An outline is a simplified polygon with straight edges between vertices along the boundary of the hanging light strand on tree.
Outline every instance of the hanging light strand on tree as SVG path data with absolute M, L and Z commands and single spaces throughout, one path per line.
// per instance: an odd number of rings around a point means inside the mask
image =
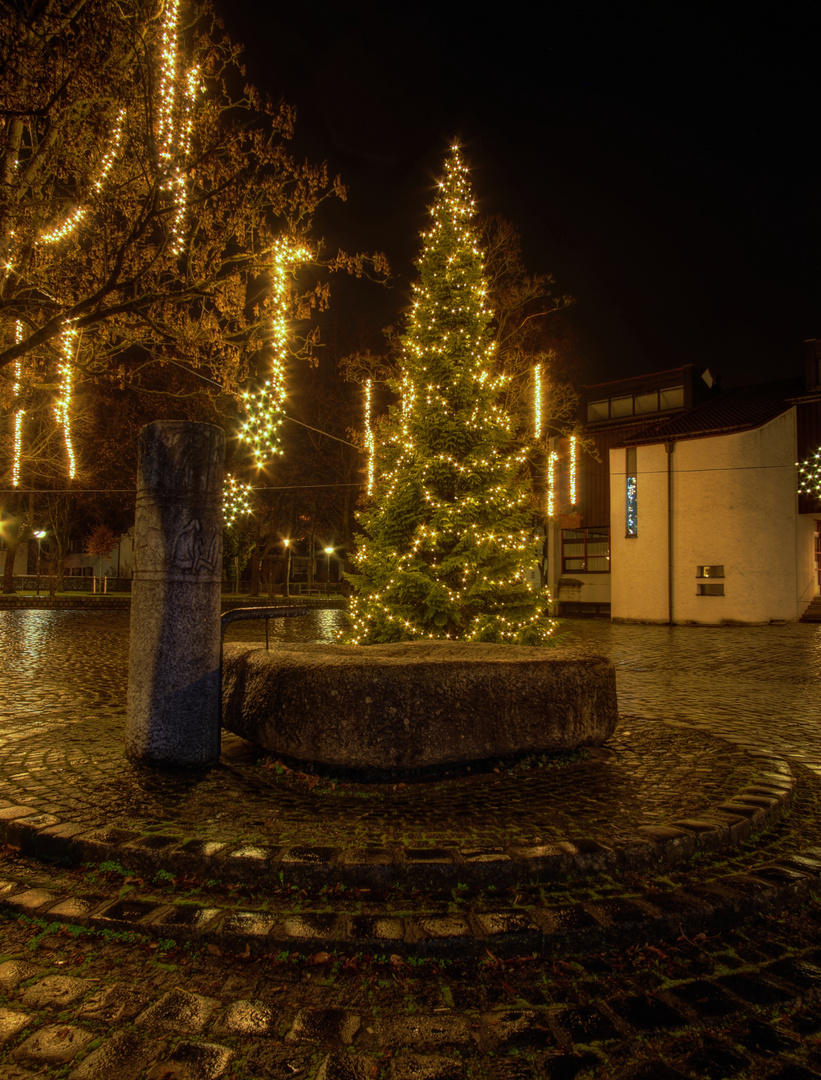
M 367 379 L 365 386 L 365 420 L 367 463 L 367 477 L 366 492 L 369 497 L 373 496 L 375 477 L 375 438 L 372 426 L 372 379 Z
M 569 489 L 570 503 L 575 505 L 577 498 L 577 439 L 575 435 L 571 435 L 569 439 Z
M 276 246 L 272 260 L 272 285 L 274 313 L 272 323 L 272 355 L 270 375 L 262 384 L 243 393 L 242 399 L 247 418 L 240 429 L 240 437 L 251 446 L 257 468 L 262 467 L 269 458 L 282 453 L 278 431 L 284 418 L 284 408 L 286 397 L 286 368 L 288 349 L 287 301 L 288 297 L 287 282 L 288 274 L 294 266 L 308 259 L 311 255 L 306 249 L 293 247 L 282 239 Z
M 230 527 L 241 517 L 251 514 L 251 500 L 252 488 L 250 484 L 239 481 L 230 473 L 225 476 L 223 491 L 223 521 L 225 528 Z
M 68 474 L 70 479 L 74 479 L 76 471 L 76 464 L 71 431 L 71 407 L 73 372 L 73 362 L 78 343 L 77 330 L 69 324 L 63 330 L 60 343 L 62 359 L 58 370 L 60 381 L 60 386 L 54 409 L 57 423 L 62 426 L 68 463 Z
M 542 365 L 538 362 L 534 367 L 533 371 L 534 381 L 534 440 L 537 441 L 541 438 L 542 432 L 543 399 L 542 390 Z
M 13 443 L 12 481 L 13 487 L 18 487 L 20 482 L 21 459 L 22 451 L 23 422 L 25 414 L 24 409 L 18 408 L 14 412 Z M 18 358 L 15 362 L 14 371 L 13 395 L 16 400 L 19 395 L 21 389 L 22 367 L 22 360 Z M 17 319 L 16 326 L 16 343 L 20 342 L 22 338 L 22 323 Z

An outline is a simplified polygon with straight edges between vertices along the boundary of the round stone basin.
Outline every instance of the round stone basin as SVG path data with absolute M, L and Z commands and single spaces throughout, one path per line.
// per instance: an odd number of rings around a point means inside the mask
M 226 644 L 223 652 L 223 727 L 275 754 L 327 768 L 375 776 L 531 754 L 567 751 L 604 742 L 614 731 L 617 720 L 615 673 L 610 660 L 565 648 L 550 649 L 436 641 L 369 646 L 281 643 L 268 650 L 257 645 Z

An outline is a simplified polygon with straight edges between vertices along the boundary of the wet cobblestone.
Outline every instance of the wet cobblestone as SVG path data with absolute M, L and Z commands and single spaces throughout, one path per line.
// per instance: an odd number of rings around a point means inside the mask
M 3 855 L 0 903 L 6 906 L 0 950 L 0 1075 L 9 1080 L 41 1075 L 85 1080 L 199 1077 L 404 1080 L 528 1080 L 557 1076 L 626 1080 L 736 1075 L 749 1080 L 818 1076 L 821 1069 L 821 912 L 815 900 L 820 854 L 806 847 L 821 837 L 821 738 L 817 723 L 821 628 L 812 626 L 715 629 L 571 624 L 575 644 L 611 655 L 616 665 L 623 719 L 610 755 L 568 770 L 471 778 L 457 795 L 433 783 L 420 810 L 419 793 L 385 790 L 366 800 L 345 793 L 294 791 L 238 751 L 194 785 L 132 769 L 111 745 L 122 725 L 127 617 L 118 612 L 0 612 L 0 641 L 7 662 L 0 674 L 0 797 L 14 838 L 25 820 L 14 807 L 30 804 L 32 821 L 74 820 L 158 859 L 184 836 L 191 859 L 235 856 L 246 865 L 295 837 L 288 858 L 323 870 L 321 850 L 341 842 L 340 819 L 377 845 L 397 834 L 413 859 L 437 873 L 437 852 L 459 837 L 464 856 L 493 864 L 501 842 L 532 850 L 569 835 L 592 837 L 583 847 L 593 875 L 547 909 L 536 885 L 513 902 L 463 901 L 454 889 L 390 910 L 357 896 L 294 893 L 286 919 L 270 896 L 252 887 L 231 899 L 200 896 L 187 917 L 172 885 L 152 886 L 125 874 L 112 883 L 96 872 L 78 888 L 76 874 Z M 711 827 L 704 812 L 725 802 L 758 813 L 787 782 L 784 773 L 746 752 L 751 745 L 794 757 L 797 811 L 727 863 L 693 873 L 691 844 L 679 870 L 631 884 L 598 877 L 596 840 L 645 826 L 673 838 L 672 819 L 694 818 L 686 836 Z M 590 934 L 596 949 L 566 955 L 515 948 L 560 928 L 561 911 L 572 934 Z M 85 921 L 96 911 L 96 934 L 58 925 L 57 916 Z M 668 929 L 665 940 L 643 937 L 652 909 Z M 633 944 L 605 952 L 602 933 L 626 934 Z M 701 934 L 685 920 L 714 911 L 718 921 Z M 237 792 L 267 809 L 237 814 Z M 804 838 L 803 856 L 784 850 L 788 836 Z M 360 945 L 334 951 L 354 927 Z M 586 817 L 557 811 L 571 797 Z M 212 925 L 229 927 L 223 937 L 199 933 Z M 780 860 L 766 872 L 758 865 L 765 856 Z M 452 949 L 425 959 L 424 947 Z M 51 829 L 70 840 L 71 828 L 62 824 Z M 389 831 L 403 817 L 402 835 Z

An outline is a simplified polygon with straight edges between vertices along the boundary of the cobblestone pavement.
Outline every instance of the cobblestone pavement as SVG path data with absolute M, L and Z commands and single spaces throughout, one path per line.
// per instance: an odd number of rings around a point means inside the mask
M 673 628 L 567 622 L 573 645 L 610 655 L 616 665 L 622 723 L 608 753 L 558 770 L 535 768 L 367 793 L 265 768 L 236 741 L 227 740 L 224 765 L 192 783 L 135 769 L 123 761 L 116 742 L 124 720 L 128 614 L 122 612 L 0 611 L 0 812 L 7 840 L 0 869 L 0 1077 L 138 1078 L 142 1080 L 303 1078 L 307 1080 L 522 1080 L 539 1077 L 750 1077 L 789 1080 L 821 1076 L 821 911 L 815 899 L 821 877 L 821 738 L 818 728 L 821 627 Z M 354 845 L 378 853 L 401 846 L 423 868 L 392 891 L 341 881 L 342 853 Z M 205 849 L 239 843 L 245 867 L 230 880 L 206 880 L 201 868 L 223 863 L 174 861 L 183 838 Z M 522 851 L 540 873 L 458 880 L 471 849 L 480 867 Z M 91 829 L 109 838 L 98 851 L 119 853 L 76 865 L 48 863 Z M 606 856 L 639 830 L 665 865 L 608 863 Z M 316 611 L 300 630 L 290 619 L 277 632 L 315 637 L 331 634 L 340 613 Z M 279 879 L 248 871 L 274 852 Z M 551 852 L 572 875 L 546 882 Z M 32 834 L 44 838 L 37 858 L 16 850 Z M 716 853 L 701 841 L 732 833 L 733 844 Z M 307 851 L 295 870 L 287 864 L 300 840 Z M 591 873 L 573 877 L 571 849 Z M 767 828 L 751 839 L 749 826 L 765 814 Z M 256 636 L 247 625 L 232 633 L 237 640 Z M 691 832 L 670 824 L 689 815 Z

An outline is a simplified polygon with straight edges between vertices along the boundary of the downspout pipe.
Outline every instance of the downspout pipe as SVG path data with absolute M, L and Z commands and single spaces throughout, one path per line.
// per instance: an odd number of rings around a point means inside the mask
M 673 592 L 674 576 L 673 514 L 672 487 L 672 457 L 675 445 L 674 441 L 670 440 L 664 443 L 667 459 L 667 513 L 668 565 L 668 624 L 673 625 L 674 621 Z

